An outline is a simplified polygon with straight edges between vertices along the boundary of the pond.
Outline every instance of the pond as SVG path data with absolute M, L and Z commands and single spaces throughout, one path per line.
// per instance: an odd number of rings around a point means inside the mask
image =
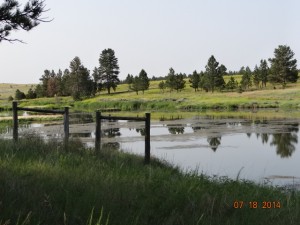
M 283 186 L 287 188 L 293 188 L 300 189 L 300 164 L 299 119 L 271 119 L 252 120 L 240 118 L 230 118 L 194 117 L 194 118 L 171 121 L 151 121 L 151 155 L 164 160 L 179 167 L 184 171 L 195 171 L 211 176 L 224 176 L 234 179 L 246 179 L 259 183 Z M 108 146 L 114 149 L 144 155 L 144 122 L 118 121 L 104 121 L 102 125 L 102 140 L 103 146 Z M 40 134 L 46 139 L 63 137 L 63 126 L 59 124 L 46 124 L 32 123 L 21 128 L 21 132 L 32 132 Z M 95 130 L 95 123 L 70 124 L 70 136 L 79 138 L 89 146 L 94 146 Z M 11 138 L 11 128 L 2 130 L 2 137 Z

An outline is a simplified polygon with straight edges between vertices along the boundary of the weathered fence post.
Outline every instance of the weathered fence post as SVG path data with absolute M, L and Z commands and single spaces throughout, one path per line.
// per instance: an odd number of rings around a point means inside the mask
M 100 111 L 96 111 L 96 124 L 95 139 L 95 151 L 98 152 L 100 151 L 101 141 L 101 113 Z
M 64 110 L 64 137 L 66 144 L 68 143 L 69 135 L 69 107 L 65 107 Z
M 17 106 L 18 108 L 18 103 L 17 101 L 13 101 L 12 103 L 13 117 L 13 139 L 14 141 L 18 141 L 18 111 Z
M 145 113 L 145 160 L 145 164 L 149 164 L 150 162 L 150 124 L 151 114 L 149 113 Z

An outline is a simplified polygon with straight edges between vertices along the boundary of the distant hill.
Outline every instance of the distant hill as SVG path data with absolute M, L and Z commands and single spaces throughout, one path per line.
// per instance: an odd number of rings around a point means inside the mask
M 37 85 L 35 84 L 23 84 L 5 83 L 0 83 L 0 100 L 5 100 L 10 96 L 14 97 L 15 95 L 16 90 L 18 89 L 26 94 L 27 94 L 29 88 L 32 87 L 34 88 Z

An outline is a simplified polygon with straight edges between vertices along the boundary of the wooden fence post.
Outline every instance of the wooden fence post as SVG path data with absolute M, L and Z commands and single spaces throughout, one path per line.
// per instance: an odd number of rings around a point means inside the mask
M 151 117 L 150 113 L 145 113 L 145 160 L 145 164 L 149 164 L 150 162 L 150 121 Z
M 96 111 L 96 124 L 95 139 L 95 151 L 98 152 L 100 151 L 101 147 L 101 113 L 100 111 Z
M 69 107 L 65 107 L 64 110 L 64 138 L 66 143 L 68 142 L 69 136 Z
M 12 103 L 13 117 L 13 139 L 14 141 L 18 141 L 18 111 L 17 106 L 18 108 L 18 103 L 17 101 L 13 101 Z

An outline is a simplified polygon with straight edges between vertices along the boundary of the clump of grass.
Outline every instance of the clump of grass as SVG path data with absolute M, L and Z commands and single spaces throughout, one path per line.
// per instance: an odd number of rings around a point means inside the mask
M 35 136 L 21 138 L 17 144 L 10 140 L 0 140 L 0 224 L 8 221 L 12 224 L 18 224 L 18 221 L 25 221 L 29 213 L 31 215 L 27 224 L 135 224 L 143 225 L 150 224 L 273 224 L 297 224 L 300 219 L 300 193 L 285 194 L 274 188 L 258 186 L 250 182 L 244 181 L 233 181 L 226 178 L 212 178 L 192 172 L 182 173 L 179 169 L 152 158 L 151 165 L 144 165 L 142 157 L 121 152 L 108 150 L 96 152 L 91 148 L 86 148 L 77 140 L 71 140 L 66 151 L 62 142 L 52 140 L 46 142 Z M 281 203 L 281 208 L 262 209 L 261 205 L 255 209 L 249 207 L 249 203 L 255 201 L 261 203 L 265 201 L 276 201 Z M 233 207 L 234 201 L 243 201 L 245 206 L 237 209 Z

